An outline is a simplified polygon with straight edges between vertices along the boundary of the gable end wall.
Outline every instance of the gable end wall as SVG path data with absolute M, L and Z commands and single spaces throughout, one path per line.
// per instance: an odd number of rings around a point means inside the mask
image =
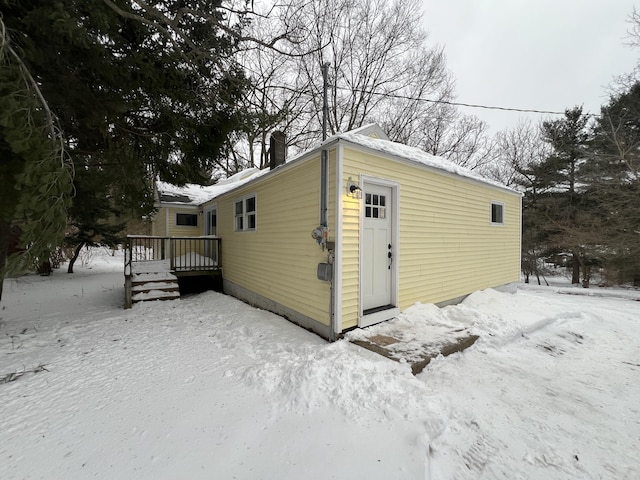
M 521 202 L 518 194 L 452 175 L 441 174 L 432 170 L 389 159 L 344 146 L 344 190 L 348 178 L 357 179 L 363 174 L 398 182 L 400 198 L 399 241 L 399 307 L 404 310 L 416 302 L 439 303 L 458 298 L 480 289 L 499 286 L 518 281 L 520 276 L 520 256 Z M 343 279 L 342 328 L 346 329 L 357 325 L 359 310 L 359 203 L 343 195 L 343 251 L 342 274 Z M 491 201 L 502 202 L 505 207 L 505 222 L 500 227 L 490 223 Z

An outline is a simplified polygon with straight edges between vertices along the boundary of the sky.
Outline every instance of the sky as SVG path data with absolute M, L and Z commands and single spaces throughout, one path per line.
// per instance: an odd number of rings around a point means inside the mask
M 628 18 L 634 7 L 635 0 L 496 0 L 423 0 L 424 26 L 429 34 L 429 43 L 444 46 L 448 67 L 455 79 L 457 102 L 540 110 L 563 111 L 576 105 L 583 105 L 586 112 L 598 113 L 601 105 L 608 100 L 607 88 L 615 76 L 631 72 L 640 56 L 640 49 L 635 50 L 625 44 L 629 27 Z M 529 118 L 535 122 L 547 117 L 542 115 L 463 108 L 462 113 L 475 115 L 486 121 L 493 132 L 516 125 L 520 119 Z

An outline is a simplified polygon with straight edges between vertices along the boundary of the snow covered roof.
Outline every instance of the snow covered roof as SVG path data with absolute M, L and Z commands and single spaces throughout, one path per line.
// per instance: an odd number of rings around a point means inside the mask
M 265 174 L 269 170 L 261 170 L 257 168 L 250 168 L 220 181 L 214 185 L 208 186 L 189 184 L 180 187 L 164 182 L 157 181 L 157 187 L 161 203 L 170 203 L 196 206 L 206 202 L 230 190 L 248 182 L 253 179 Z
M 465 177 L 507 190 L 517 192 L 501 183 L 487 178 L 465 167 L 463 167 L 447 159 L 430 154 L 418 148 L 395 142 L 385 139 L 370 137 L 363 132 L 355 131 L 337 134 L 327 139 L 326 143 L 341 139 L 373 150 L 417 163 L 436 169 L 444 171 Z
M 276 171 L 283 167 L 309 156 L 324 146 L 339 140 L 343 140 L 385 154 L 471 179 L 503 189 L 519 193 L 514 190 L 444 158 L 432 155 L 418 148 L 409 146 L 389 140 L 385 133 L 376 123 L 365 125 L 345 133 L 341 133 L 331 136 L 320 146 L 301 153 L 287 160 L 286 164 L 278 167 Z M 163 182 L 158 182 L 157 186 L 161 203 L 197 206 L 209 201 L 220 195 L 271 172 L 269 169 L 250 168 L 220 181 L 214 185 L 205 186 L 190 184 L 180 187 Z

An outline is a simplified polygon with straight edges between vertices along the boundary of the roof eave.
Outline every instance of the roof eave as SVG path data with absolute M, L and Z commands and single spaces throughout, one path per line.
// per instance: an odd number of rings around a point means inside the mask
M 441 168 L 423 163 L 400 155 L 396 155 L 391 153 L 354 142 L 342 137 L 338 137 L 335 141 L 335 143 L 339 142 L 368 152 L 372 152 L 398 162 L 408 164 L 444 175 L 449 176 L 479 184 L 496 189 L 505 191 L 522 196 L 522 193 L 504 185 L 500 185 L 492 182 L 473 177 L 469 177 Z

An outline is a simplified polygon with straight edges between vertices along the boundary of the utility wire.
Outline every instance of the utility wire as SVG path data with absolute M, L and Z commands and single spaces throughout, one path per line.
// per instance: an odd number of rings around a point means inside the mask
M 478 104 L 474 104 L 442 100 L 436 100 L 390 93 L 383 93 L 364 90 L 352 89 L 341 87 L 337 87 L 338 89 L 348 91 L 363 93 L 370 95 L 376 95 L 408 100 L 427 102 L 427 103 L 442 104 L 474 108 L 493 110 L 508 111 L 528 113 L 533 113 L 557 115 L 564 115 L 565 112 L 550 111 L 546 110 L 513 108 L 497 106 L 493 106 Z M 594 116 L 594 114 L 589 113 L 585 113 L 584 116 Z
M 482 109 L 514 112 L 543 114 L 556 115 L 565 115 L 565 112 L 552 111 L 548 110 L 530 109 L 484 105 L 450 101 L 444 100 L 436 100 L 418 97 L 413 97 L 399 94 L 375 92 L 361 89 L 352 89 L 335 85 L 332 88 L 349 92 L 355 92 L 367 94 L 416 101 L 431 103 Z M 592 117 L 597 115 L 590 113 L 584 113 L 583 116 Z M 278 88 L 289 89 L 285 87 L 275 87 Z M 253 70 L 252 73 L 257 74 Z

